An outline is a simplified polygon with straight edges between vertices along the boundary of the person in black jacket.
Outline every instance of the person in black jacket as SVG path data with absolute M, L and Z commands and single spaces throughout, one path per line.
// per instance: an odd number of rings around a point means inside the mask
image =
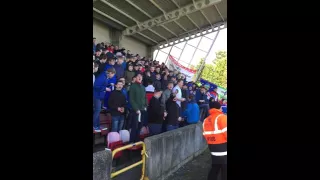
M 148 122 L 149 128 L 151 135 L 161 134 L 162 128 L 163 118 L 164 118 L 166 114 L 164 110 L 164 107 L 160 105 L 160 98 L 162 94 L 162 92 L 160 88 L 156 89 L 153 96 L 150 101 L 148 108 Z
M 178 124 L 180 116 L 179 108 L 180 108 L 178 104 L 175 102 L 176 100 L 175 96 L 177 95 L 174 93 L 172 93 L 166 103 L 166 110 L 167 114 L 166 118 L 167 124 L 167 131 L 173 130 L 178 128 Z
M 123 128 L 124 120 L 124 115 L 126 103 L 126 98 L 122 91 L 123 86 L 123 82 L 122 81 L 118 81 L 116 84 L 116 89 L 113 91 L 112 91 L 108 100 L 108 107 L 109 107 L 112 118 L 112 132 L 118 132 Z

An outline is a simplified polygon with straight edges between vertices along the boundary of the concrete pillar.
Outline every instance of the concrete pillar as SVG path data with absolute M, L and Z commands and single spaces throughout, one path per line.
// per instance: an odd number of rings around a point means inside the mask
M 111 151 L 98 151 L 100 152 L 93 153 L 93 180 L 110 180 L 111 178 L 112 160 L 112 155 Z
M 115 45 L 119 46 L 120 49 L 122 47 L 121 42 L 123 36 L 122 31 L 119 31 L 115 29 L 111 29 L 110 32 L 111 43 Z

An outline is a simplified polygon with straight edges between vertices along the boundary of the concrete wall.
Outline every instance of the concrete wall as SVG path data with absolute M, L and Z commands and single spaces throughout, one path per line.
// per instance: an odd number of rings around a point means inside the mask
M 93 153 L 93 180 L 110 180 L 111 175 L 112 161 L 112 155 L 111 151 L 98 151 L 100 152 Z
M 206 141 L 203 137 L 202 132 L 202 125 L 203 124 L 199 123 L 194 125 L 190 125 L 179 129 L 154 136 L 146 138 L 144 141 L 146 145 L 147 151 L 148 156 L 146 166 L 146 174 L 150 180 L 163 180 L 171 174 L 177 170 L 186 163 L 203 152 L 207 147 Z
M 123 36 L 120 42 L 120 46 L 126 48 L 126 50 L 130 50 L 132 54 L 138 54 L 142 57 L 147 56 L 149 54 L 148 51 L 148 47 L 147 45 L 142 43 L 142 42 L 136 40 L 131 37 L 127 36 Z
M 110 28 L 105 24 L 95 19 L 93 19 L 93 37 L 97 38 L 97 43 L 104 42 L 111 42 L 110 33 Z

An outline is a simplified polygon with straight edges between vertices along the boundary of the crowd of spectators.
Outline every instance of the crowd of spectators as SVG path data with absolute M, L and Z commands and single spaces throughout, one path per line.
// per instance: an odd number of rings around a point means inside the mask
M 100 121 L 99 117 L 101 111 L 106 111 L 110 113 L 112 121 L 111 132 L 118 132 L 123 129 L 130 130 L 130 141 L 133 142 L 139 141 L 139 132 L 142 127 L 148 127 L 151 135 L 153 135 L 172 130 L 189 124 L 193 124 L 203 120 L 208 114 L 209 106 L 209 101 L 221 101 L 221 104 L 226 104 L 226 100 L 218 100 L 217 87 L 215 87 L 213 92 L 207 93 L 210 87 L 204 86 L 199 87 L 195 82 L 187 82 L 185 75 L 176 70 L 170 70 L 164 64 L 146 57 L 142 57 L 138 54 L 133 54 L 128 50 L 109 44 L 100 43 L 96 45 L 96 39 L 93 37 L 93 127 L 95 132 L 101 132 Z

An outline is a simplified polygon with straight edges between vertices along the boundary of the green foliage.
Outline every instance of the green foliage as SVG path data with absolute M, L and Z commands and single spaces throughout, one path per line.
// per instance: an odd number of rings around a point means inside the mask
M 212 61 L 214 63 L 212 64 L 205 64 L 205 66 L 200 77 L 206 80 L 216 84 L 221 87 L 226 88 L 227 88 L 227 52 L 225 51 L 220 51 L 216 52 L 216 59 Z M 200 63 L 197 65 L 196 69 L 199 69 L 204 60 L 205 59 L 201 59 Z

